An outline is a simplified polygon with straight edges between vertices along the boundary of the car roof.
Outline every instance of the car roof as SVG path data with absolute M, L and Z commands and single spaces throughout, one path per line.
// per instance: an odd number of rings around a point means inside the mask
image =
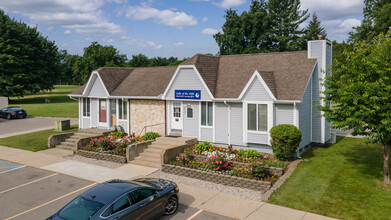
M 131 191 L 135 189 L 143 187 L 147 187 L 152 188 L 149 185 L 136 182 L 132 181 L 127 181 L 113 180 L 111 181 L 105 182 L 98 185 L 92 188 L 81 194 L 81 196 L 82 196 L 88 199 L 92 199 L 92 197 L 94 201 L 97 201 L 102 203 L 107 204 L 112 202 L 127 192 Z

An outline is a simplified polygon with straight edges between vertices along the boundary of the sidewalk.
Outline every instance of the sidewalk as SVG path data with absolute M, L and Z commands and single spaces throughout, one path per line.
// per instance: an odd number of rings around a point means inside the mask
M 267 203 L 244 199 L 240 197 L 229 196 L 215 191 L 212 191 L 186 185 L 179 185 L 180 191 L 180 200 L 181 204 L 191 207 L 222 215 L 239 219 L 258 220 L 268 219 L 307 220 L 330 220 L 332 218 Z M 138 165 L 126 164 L 118 168 L 113 169 L 66 159 L 63 157 L 72 153 L 68 151 L 60 149 L 50 149 L 38 152 L 33 152 L 0 146 L 0 159 L 11 161 L 42 169 L 49 170 L 97 182 L 103 182 L 107 180 L 115 178 L 124 179 L 132 179 L 141 176 L 147 175 L 157 170 L 157 169 Z

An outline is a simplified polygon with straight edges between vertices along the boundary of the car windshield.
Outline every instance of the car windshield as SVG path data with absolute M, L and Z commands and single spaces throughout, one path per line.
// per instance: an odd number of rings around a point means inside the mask
M 16 111 L 22 110 L 22 108 L 18 107 L 12 107 L 9 109 Z
M 65 219 L 72 220 L 86 220 L 88 219 L 98 211 L 104 204 L 99 202 L 93 201 L 80 196 L 75 199 L 61 210 L 59 213 L 59 216 Z

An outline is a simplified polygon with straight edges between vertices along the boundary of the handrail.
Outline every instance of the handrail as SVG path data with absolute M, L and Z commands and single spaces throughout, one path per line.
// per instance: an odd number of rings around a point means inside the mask
M 138 136 L 142 136 L 141 135 L 145 129 L 145 135 L 146 133 L 146 129 L 147 127 L 151 127 L 164 124 L 166 123 L 159 123 L 157 124 L 147 125 L 143 127 L 143 128 Z

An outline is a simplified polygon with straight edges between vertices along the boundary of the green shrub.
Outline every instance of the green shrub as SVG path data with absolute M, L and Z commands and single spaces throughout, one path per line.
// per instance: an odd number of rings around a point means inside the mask
M 109 133 L 109 136 L 117 137 L 121 138 L 125 136 L 126 134 L 124 132 L 116 131 L 118 132 L 113 132 Z
M 198 152 L 209 151 L 209 150 L 212 146 L 212 144 L 208 142 L 202 142 L 204 143 L 199 143 L 195 148 Z
M 245 158 L 258 158 L 264 156 L 261 153 L 255 150 L 242 150 L 240 153 L 241 156 Z
M 289 160 L 291 154 L 296 151 L 301 141 L 301 139 L 302 135 L 300 130 L 295 126 L 286 124 L 283 124 L 275 126 L 270 130 L 271 140 L 271 144 L 274 155 L 280 160 L 284 160 L 285 161 Z
M 160 134 L 155 132 L 150 132 L 146 133 L 143 137 L 142 136 L 143 140 L 153 140 L 157 138 L 158 137 L 160 137 Z

